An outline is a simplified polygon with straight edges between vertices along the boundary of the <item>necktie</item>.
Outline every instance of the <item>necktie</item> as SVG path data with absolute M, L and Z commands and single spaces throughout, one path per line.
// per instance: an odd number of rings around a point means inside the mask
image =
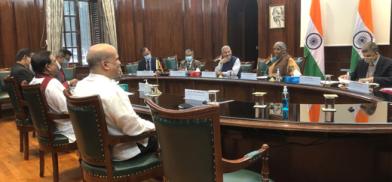
M 146 70 L 150 70 L 151 67 L 150 64 L 151 61 L 150 60 L 146 60 Z

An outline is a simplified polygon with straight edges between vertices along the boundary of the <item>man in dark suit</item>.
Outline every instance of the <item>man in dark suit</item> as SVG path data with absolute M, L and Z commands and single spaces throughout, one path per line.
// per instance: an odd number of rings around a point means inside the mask
M 14 77 L 19 85 L 22 81 L 27 80 L 25 81 L 30 82 L 34 76 L 34 74 L 29 68 L 31 63 L 31 59 L 32 53 L 29 49 L 25 48 L 23 48 L 18 51 L 16 55 L 16 63 L 12 66 L 10 76 Z
M 63 68 L 64 65 L 68 65 L 67 64 L 69 60 L 72 55 L 72 53 L 68 50 L 64 48 L 57 53 L 56 58 L 56 63 L 59 70 L 59 71 L 56 76 L 57 79 L 62 83 L 65 88 L 69 88 L 71 86 L 75 86 L 78 81 L 77 79 L 72 79 L 67 81 L 65 75 Z
M 138 71 L 148 71 L 150 70 L 154 72 L 158 69 L 156 68 L 157 64 L 157 58 L 152 56 L 150 51 L 149 48 L 145 47 L 140 50 L 142 51 L 140 51 L 143 57 L 142 60 L 139 61 L 138 66 Z
M 392 86 L 392 59 L 380 55 L 378 47 L 374 42 L 369 42 L 363 46 L 361 51 L 363 55 L 363 59 L 359 61 L 355 70 L 351 75 L 351 80 L 357 81 L 365 83 L 378 83 L 382 87 L 388 87 Z

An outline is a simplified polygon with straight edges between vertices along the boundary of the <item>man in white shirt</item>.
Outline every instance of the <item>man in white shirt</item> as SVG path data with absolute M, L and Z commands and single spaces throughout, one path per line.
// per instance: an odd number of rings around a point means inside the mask
M 66 101 L 63 91 L 65 88 L 60 81 L 53 77 L 58 73 L 57 63 L 54 57 L 49 51 L 42 51 L 38 53 L 33 55 L 31 59 L 31 64 L 35 73 L 36 73 L 35 77 L 31 80 L 30 85 L 41 84 L 41 90 L 45 90 L 43 93 L 49 106 L 49 112 L 57 113 L 59 114 L 68 113 Z M 67 119 L 54 120 L 56 128 L 55 134 L 61 134 L 67 137 L 70 143 L 75 142 L 76 138 L 72 127 L 71 120 Z
M 239 76 L 240 74 L 240 68 L 241 66 L 240 59 L 234 56 L 232 56 L 232 52 L 230 47 L 227 45 L 226 45 L 221 48 L 221 54 L 217 59 L 217 61 L 219 61 L 218 65 L 215 68 L 215 72 L 216 72 L 218 76 Z
M 84 97 L 94 95 L 99 95 L 102 103 L 105 114 L 109 134 L 114 135 L 124 135 L 135 136 L 147 131 L 155 130 L 155 126 L 152 122 L 142 119 L 135 113 L 127 95 L 118 85 L 114 79 L 119 77 L 121 74 L 121 63 L 117 51 L 113 46 L 106 44 L 97 44 L 89 48 L 87 56 L 87 60 L 90 70 L 90 74 L 82 80 L 78 82 L 74 90 L 74 96 Z M 152 137 L 147 143 L 147 139 L 136 143 L 125 143 L 115 145 L 113 149 L 113 160 L 120 161 L 126 160 L 134 157 L 144 152 L 144 149 L 154 148 L 158 145 L 152 142 Z

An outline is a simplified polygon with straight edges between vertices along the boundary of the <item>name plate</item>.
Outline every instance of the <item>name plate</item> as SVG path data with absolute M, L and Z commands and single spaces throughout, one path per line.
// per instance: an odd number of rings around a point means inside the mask
M 257 80 L 257 74 L 255 73 L 241 73 L 241 75 L 240 79 L 247 80 Z
M 172 71 L 172 69 L 169 73 L 169 76 L 178 77 L 186 77 L 186 73 L 188 72 L 184 71 Z
M 151 93 L 151 86 L 148 84 L 144 83 L 140 83 L 138 84 L 139 88 L 138 90 L 139 92 L 139 97 L 142 98 L 146 98 L 146 95 L 150 93 Z
M 202 101 L 209 101 L 209 95 L 208 91 L 201 90 L 185 89 L 185 100 L 189 100 Z
M 202 74 L 201 78 L 202 77 L 207 78 L 216 78 L 216 73 L 214 72 L 203 71 Z
M 136 76 L 154 76 L 155 75 L 153 71 L 137 71 L 136 74 Z
M 321 84 L 321 79 L 320 77 L 306 76 L 300 76 L 299 82 L 300 84 L 313 85 L 320 86 Z
M 368 94 L 370 93 L 369 86 L 369 85 L 365 83 L 361 83 L 352 81 L 348 85 L 348 90 L 351 91 L 363 93 Z

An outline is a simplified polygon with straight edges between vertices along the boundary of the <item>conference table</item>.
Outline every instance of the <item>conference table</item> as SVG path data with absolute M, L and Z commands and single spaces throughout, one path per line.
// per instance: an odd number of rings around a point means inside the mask
M 271 146 L 270 157 L 270 177 L 276 181 L 392 181 L 392 142 L 391 107 L 387 102 L 387 122 L 383 124 L 372 124 L 342 123 L 338 120 L 333 123 L 317 122 L 302 122 L 299 116 L 299 104 L 324 104 L 325 100 L 323 94 L 335 94 L 339 96 L 335 101 L 337 105 L 342 104 L 359 104 L 384 102 L 382 98 L 369 94 L 364 94 L 347 91 L 338 88 L 273 82 L 262 80 L 250 80 L 210 78 L 171 77 L 167 76 L 151 77 L 125 76 L 121 78 L 120 83 L 126 83 L 130 92 L 135 94 L 129 98 L 136 112 L 145 118 L 151 118 L 149 111 L 139 93 L 138 84 L 146 81 L 151 84 L 158 84 L 162 95 L 156 99 L 160 105 L 166 108 L 177 109 L 179 104 L 184 103 L 184 89 L 211 90 L 219 90 L 217 95 L 218 101 L 232 101 L 221 104 L 221 133 L 223 154 L 225 158 L 233 159 L 259 147 L 265 142 Z M 255 119 L 253 106 L 255 101 L 254 92 L 268 92 L 264 97 L 266 103 L 280 103 L 283 86 L 287 86 L 290 96 L 290 116 L 288 121 L 272 115 L 265 119 Z M 253 170 L 260 171 L 261 163 L 250 166 Z

